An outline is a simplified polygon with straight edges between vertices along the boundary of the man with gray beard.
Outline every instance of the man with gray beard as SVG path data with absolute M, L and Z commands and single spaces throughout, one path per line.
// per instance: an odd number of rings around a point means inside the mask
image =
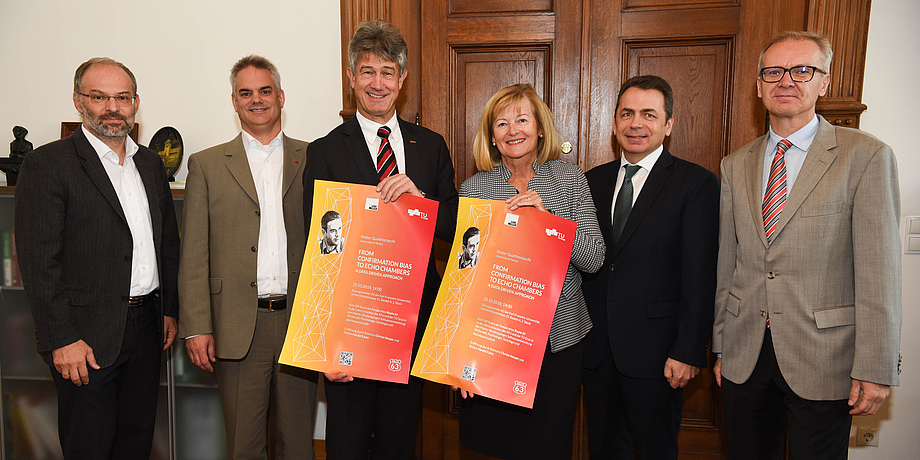
M 64 457 L 70 459 L 104 459 L 149 458 L 155 425 L 161 353 L 172 344 L 177 332 L 178 303 L 177 286 L 179 236 L 172 198 L 162 161 L 154 151 L 138 145 L 129 137 L 140 102 L 135 77 L 125 65 L 108 58 L 94 58 L 81 64 L 75 72 L 73 102 L 84 124 L 70 136 L 38 148 L 24 159 L 16 189 L 15 231 L 22 279 L 34 319 L 38 352 L 48 364 L 58 392 L 59 433 Z

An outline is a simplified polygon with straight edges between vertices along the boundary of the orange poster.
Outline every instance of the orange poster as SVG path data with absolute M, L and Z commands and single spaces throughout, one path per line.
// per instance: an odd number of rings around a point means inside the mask
M 455 386 L 473 393 L 531 409 L 549 332 L 571 255 L 576 227 L 576 223 L 530 207 L 509 211 L 505 202 L 500 201 L 460 198 L 458 224 L 449 262 L 419 352 L 412 369 L 412 375 L 439 383 Z
M 418 318 L 419 306 L 436 223 L 438 205 L 436 201 L 404 194 L 394 202 L 384 204 L 373 186 L 316 180 L 313 211 L 302 268 L 280 363 L 325 372 L 343 372 L 356 377 L 407 384 L 412 349 Z

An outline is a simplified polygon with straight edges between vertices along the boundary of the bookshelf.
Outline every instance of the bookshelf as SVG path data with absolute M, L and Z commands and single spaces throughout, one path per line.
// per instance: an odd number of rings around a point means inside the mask
M 57 430 L 57 396 L 48 367 L 36 352 L 32 317 L 23 287 L 2 286 L 0 290 L 0 416 L 0 460 L 62 459 Z M 158 402 L 156 429 L 151 459 L 160 460 L 191 459 L 227 459 L 226 441 L 221 405 L 214 376 L 194 366 L 189 360 L 182 340 L 177 340 L 169 351 L 163 354 L 160 396 Z M 0 186 L 0 234 L 13 229 L 14 203 L 14 186 Z M 173 190 L 177 216 L 181 220 L 184 190 Z

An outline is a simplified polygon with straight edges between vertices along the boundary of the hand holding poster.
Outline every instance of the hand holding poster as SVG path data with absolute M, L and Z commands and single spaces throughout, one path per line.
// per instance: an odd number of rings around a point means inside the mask
M 313 211 L 302 268 L 287 334 L 279 363 L 330 373 L 343 372 L 351 376 L 400 383 L 408 383 L 408 373 L 421 296 L 434 233 L 438 205 L 436 201 L 405 194 L 394 202 L 384 203 L 373 186 L 341 183 L 316 180 Z
M 509 211 L 504 201 L 460 198 L 458 223 L 452 251 L 458 257 L 449 263 L 412 371 L 412 375 L 531 409 L 549 332 L 571 255 L 576 227 L 576 223 L 530 207 Z

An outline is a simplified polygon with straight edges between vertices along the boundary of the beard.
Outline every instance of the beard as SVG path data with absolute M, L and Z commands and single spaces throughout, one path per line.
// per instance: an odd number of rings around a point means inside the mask
M 81 102 L 81 106 L 83 110 L 83 118 L 88 127 L 99 137 L 117 139 L 123 140 L 132 130 L 134 125 L 134 120 L 133 113 L 130 119 L 126 116 L 116 112 L 109 112 L 97 113 L 92 110 Z M 122 121 L 119 123 L 111 123 L 107 124 L 102 119 L 111 119 L 111 117 Z

